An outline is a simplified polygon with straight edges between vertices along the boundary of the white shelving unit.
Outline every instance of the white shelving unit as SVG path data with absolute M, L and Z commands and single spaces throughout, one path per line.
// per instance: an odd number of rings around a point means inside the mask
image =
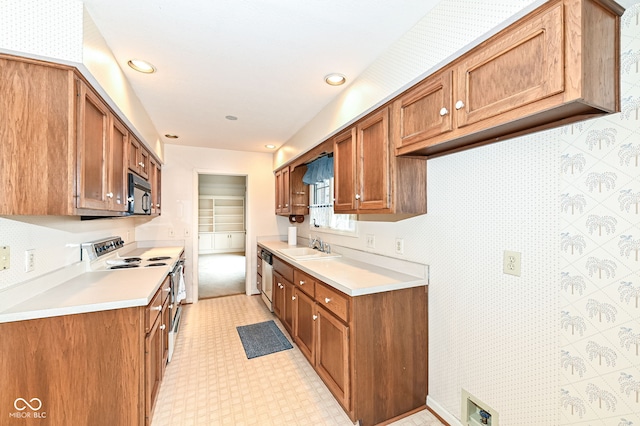
M 199 231 L 199 245 L 200 253 L 212 253 L 235 252 L 244 251 L 245 245 L 245 208 L 244 197 L 232 196 L 199 196 L 199 219 L 198 223 Z

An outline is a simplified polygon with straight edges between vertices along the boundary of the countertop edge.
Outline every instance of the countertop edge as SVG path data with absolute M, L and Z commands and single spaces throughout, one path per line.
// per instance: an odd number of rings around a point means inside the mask
M 393 273 L 401 274 L 414 279 L 405 281 L 370 287 L 358 288 L 351 288 L 326 276 L 323 275 L 308 267 L 313 262 L 321 262 L 317 260 L 297 261 L 278 252 L 276 245 L 287 245 L 286 241 L 264 241 L 258 240 L 257 245 L 271 252 L 279 258 L 304 272 L 340 291 L 349 296 L 354 297 L 416 287 L 428 286 L 428 279 L 414 276 L 390 269 L 384 268 Z M 366 264 L 367 263 L 360 260 L 352 259 L 346 256 L 323 260 L 324 262 L 342 259 L 351 262 Z

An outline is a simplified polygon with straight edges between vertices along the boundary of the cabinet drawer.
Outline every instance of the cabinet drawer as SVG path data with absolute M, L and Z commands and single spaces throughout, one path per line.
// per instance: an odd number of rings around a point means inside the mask
M 334 314 L 345 322 L 349 322 L 349 306 L 350 302 L 348 297 L 337 291 L 319 282 L 316 282 L 315 289 L 315 298 L 317 303 Z
M 294 272 L 294 278 L 293 282 L 295 287 L 299 289 L 308 295 L 312 298 L 316 297 L 315 296 L 315 279 L 311 277 L 305 273 L 295 269 Z
M 291 282 L 294 280 L 293 274 L 293 267 L 280 259 L 274 256 L 273 259 L 273 270 L 281 275 L 285 279 Z
M 145 333 L 148 333 L 152 328 L 154 324 L 159 316 L 161 312 L 164 299 L 164 293 L 161 287 L 156 293 L 151 301 L 145 309 Z

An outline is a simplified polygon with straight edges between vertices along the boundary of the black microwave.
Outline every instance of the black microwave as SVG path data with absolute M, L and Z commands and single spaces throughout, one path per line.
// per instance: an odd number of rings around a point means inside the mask
M 151 215 L 151 186 L 149 182 L 132 173 L 128 173 L 128 195 L 127 199 L 128 203 L 128 213 L 132 215 Z

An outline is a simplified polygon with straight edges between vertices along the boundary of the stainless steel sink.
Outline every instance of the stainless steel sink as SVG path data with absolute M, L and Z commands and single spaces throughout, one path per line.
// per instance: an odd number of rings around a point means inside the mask
M 325 253 L 318 250 L 305 247 L 294 247 L 296 248 L 278 249 L 277 251 L 285 256 L 295 260 L 313 260 L 324 259 L 328 258 L 341 257 L 341 255 L 336 253 Z

